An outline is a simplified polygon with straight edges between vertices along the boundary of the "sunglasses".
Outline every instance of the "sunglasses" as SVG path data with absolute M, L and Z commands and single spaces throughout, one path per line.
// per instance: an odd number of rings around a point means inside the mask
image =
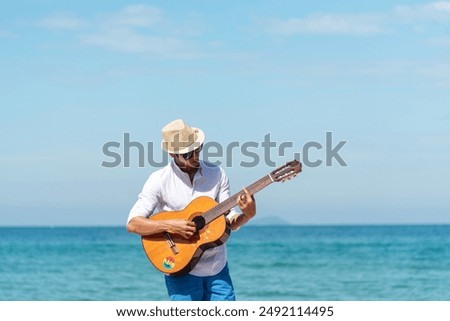
M 187 153 L 181 154 L 180 155 L 186 160 L 188 160 L 192 158 L 195 152 L 196 156 L 197 155 L 200 153 L 203 147 L 203 143 L 201 146 L 200 144 L 200 147 L 194 150 Z

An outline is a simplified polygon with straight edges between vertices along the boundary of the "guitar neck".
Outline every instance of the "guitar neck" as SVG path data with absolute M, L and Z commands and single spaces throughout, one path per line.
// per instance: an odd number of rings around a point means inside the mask
M 204 219 L 206 224 L 207 224 L 214 220 L 237 205 L 237 200 L 240 195 L 244 192 L 242 190 L 237 193 L 231 196 L 226 200 L 216 206 L 203 214 Z M 275 181 L 271 178 L 270 174 L 263 177 L 257 181 L 247 187 L 246 188 L 250 194 L 254 194 L 258 192 Z

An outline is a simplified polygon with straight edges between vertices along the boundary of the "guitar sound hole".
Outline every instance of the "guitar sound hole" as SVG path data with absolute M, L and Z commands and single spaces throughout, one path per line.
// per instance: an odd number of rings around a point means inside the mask
M 206 222 L 205 221 L 204 217 L 200 216 L 197 216 L 192 219 L 192 220 L 195 224 L 196 226 L 196 230 L 198 231 L 204 228 Z

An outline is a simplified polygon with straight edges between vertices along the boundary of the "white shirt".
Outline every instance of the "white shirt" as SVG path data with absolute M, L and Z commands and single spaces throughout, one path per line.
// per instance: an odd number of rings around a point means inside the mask
M 138 197 L 137 201 L 130 211 L 127 223 L 134 217 L 141 216 L 148 217 L 161 211 L 179 211 L 183 209 L 194 199 L 200 196 L 208 196 L 220 203 L 229 198 L 229 181 L 223 169 L 209 163 L 206 163 L 200 160 L 200 169 L 196 172 L 192 184 L 188 174 L 181 171 L 174 161 L 170 162 L 167 166 L 151 174 Z M 212 276 L 217 274 L 225 267 L 227 260 L 226 247 L 224 243 L 223 245 L 206 250 L 197 264 L 189 273 L 196 276 Z M 226 216 L 229 219 L 238 214 L 233 210 Z

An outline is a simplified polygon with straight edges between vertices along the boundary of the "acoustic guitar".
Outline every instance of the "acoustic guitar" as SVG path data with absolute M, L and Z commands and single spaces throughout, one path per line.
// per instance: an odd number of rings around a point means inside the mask
M 182 211 L 177 211 L 159 212 L 148 219 L 153 220 L 183 219 L 195 222 L 197 232 L 192 237 L 186 239 L 178 235 L 170 234 L 166 232 L 147 236 L 142 236 L 142 243 L 144 250 L 152 264 L 160 271 L 166 274 L 175 275 L 182 275 L 187 273 L 193 269 L 201 257 L 204 251 L 210 248 L 218 246 L 226 242 L 229 236 L 231 231 L 224 214 L 237 205 L 237 198 L 244 193 L 240 191 L 219 204 L 211 198 L 206 196 L 201 196 L 193 200 Z M 250 185 L 246 188 L 252 195 L 274 182 L 283 182 L 294 177 L 301 172 L 301 163 L 296 160 L 294 160 L 276 169 L 267 175 Z

